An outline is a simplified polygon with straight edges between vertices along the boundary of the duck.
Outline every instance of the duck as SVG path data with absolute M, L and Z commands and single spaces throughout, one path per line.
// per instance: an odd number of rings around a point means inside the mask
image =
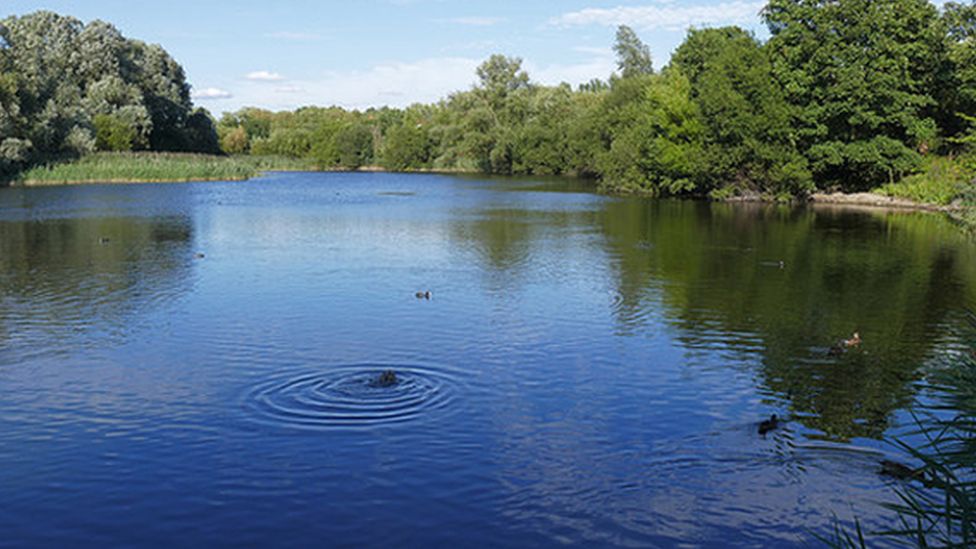
M 853 348 L 859 347 L 862 342 L 859 332 L 855 331 L 850 339 L 843 340 L 841 343 L 843 347 L 848 349 Z
M 199 252 L 194 255 L 194 257 L 197 259 L 203 259 L 207 256 L 204 253 L 200 252 Z
M 416 292 L 415 297 L 418 299 L 423 299 L 430 300 L 432 297 L 432 292 L 428 290 L 426 291 L 420 291 Z
M 861 345 L 862 339 L 859 332 L 855 331 L 851 338 L 842 340 L 835 345 L 831 347 L 829 351 L 831 355 L 840 355 L 849 350 L 857 348 Z
M 889 460 L 882 460 L 880 463 L 881 467 L 879 474 L 901 480 L 905 481 L 912 480 L 919 480 L 923 482 L 926 480 L 923 469 L 915 469 L 901 463 Z
M 765 435 L 770 432 L 778 428 L 779 424 L 779 419 L 777 415 L 772 414 L 769 419 L 761 422 L 758 427 L 758 431 L 760 435 Z
M 399 380 L 397 374 L 392 370 L 386 370 L 379 375 L 374 382 L 374 385 L 380 387 L 390 387 L 397 384 Z
M 106 237 L 102 237 L 98 239 L 98 243 L 102 245 L 105 245 L 111 243 L 111 239 Z

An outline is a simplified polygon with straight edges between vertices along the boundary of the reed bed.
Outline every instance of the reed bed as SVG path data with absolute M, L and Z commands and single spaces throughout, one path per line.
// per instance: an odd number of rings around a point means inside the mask
M 14 183 L 29 185 L 49 185 L 79 183 L 118 183 L 246 180 L 257 175 L 262 171 L 252 162 L 241 158 L 192 154 L 163 153 L 97 153 L 67 162 L 53 162 L 33 167 L 19 175 Z

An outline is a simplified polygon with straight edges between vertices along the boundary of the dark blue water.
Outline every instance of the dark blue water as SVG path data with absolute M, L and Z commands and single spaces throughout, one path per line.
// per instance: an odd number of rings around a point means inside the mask
M 924 397 L 926 373 L 963 347 L 964 313 L 976 304 L 976 248 L 940 216 L 619 199 L 587 193 L 570 183 L 373 174 L 275 174 L 247 183 L 0 189 L 0 546 L 676 546 L 803 546 L 856 516 L 868 530 L 892 526 L 893 517 L 877 503 L 893 500 L 892 482 L 877 475 L 877 460 L 899 455 L 880 438 L 911 429 L 907 407 Z M 858 329 L 864 338 L 862 349 L 832 354 L 829 347 Z M 756 424 L 773 412 L 788 418 L 779 430 L 760 437 Z M 396 385 L 380 387 L 374 378 L 387 369 L 398 373 Z

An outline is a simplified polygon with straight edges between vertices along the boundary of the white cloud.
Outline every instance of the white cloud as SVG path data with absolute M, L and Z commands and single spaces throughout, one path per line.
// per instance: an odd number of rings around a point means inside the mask
M 589 8 L 564 14 L 550 20 L 550 24 L 562 27 L 573 27 L 594 25 L 605 26 L 627 25 L 646 30 L 658 29 L 673 30 L 682 30 L 695 25 L 744 24 L 752 24 L 756 22 L 759 14 L 765 5 L 766 1 L 749 1 L 735 0 L 712 5 L 687 5 L 673 4 L 606 8 Z
M 572 85 L 576 85 L 587 82 L 595 78 L 606 80 L 617 67 L 613 58 L 608 56 L 599 56 L 579 63 L 541 66 L 526 62 L 526 68 L 534 82 L 549 85 L 557 85 L 565 82 Z
M 230 92 L 218 88 L 211 87 L 193 91 L 192 96 L 193 99 L 204 100 L 217 100 L 230 99 L 234 96 Z
M 598 47 L 580 46 L 576 46 L 571 49 L 577 52 L 602 57 L 611 56 L 615 55 L 613 49 L 609 47 Z
M 280 74 L 268 71 L 255 71 L 246 75 L 245 78 L 252 81 L 275 82 L 280 81 L 285 79 Z
M 381 106 L 404 107 L 417 102 L 431 103 L 447 97 L 451 93 L 469 89 L 477 82 L 476 69 L 483 60 L 463 57 L 439 57 L 410 62 L 397 62 L 378 65 L 364 71 L 338 71 L 326 73 L 318 78 L 290 79 L 286 85 L 271 88 L 262 82 L 242 82 L 232 101 L 222 105 L 231 111 L 245 106 L 256 106 L 273 110 L 290 110 L 307 105 L 326 106 L 335 105 L 351 109 L 362 109 Z M 567 82 L 575 85 L 596 78 L 606 79 L 616 67 L 611 55 L 594 55 L 575 64 L 541 65 L 526 61 L 525 67 L 534 82 L 551 85 Z
M 460 25 L 473 26 L 480 26 L 484 27 L 496 25 L 505 21 L 505 18 L 482 16 L 469 16 L 465 17 L 459 17 L 445 20 L 448 22 Z

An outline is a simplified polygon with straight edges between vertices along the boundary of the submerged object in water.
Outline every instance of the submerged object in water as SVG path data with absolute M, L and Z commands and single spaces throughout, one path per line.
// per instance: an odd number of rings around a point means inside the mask
M 779 419 L 777 415 L 773 413 L 768 420 L 764 420 L 759 424 L 758 431 L 760 435 L 765 435 L 769 432 L 773 431 L 779 427 Z
M 399 382 L 399 378 L 393 370 L 386 370 L 379 375 L 374 382 L 374 385 L 378 387 L 390 387 L 397 384 Z

